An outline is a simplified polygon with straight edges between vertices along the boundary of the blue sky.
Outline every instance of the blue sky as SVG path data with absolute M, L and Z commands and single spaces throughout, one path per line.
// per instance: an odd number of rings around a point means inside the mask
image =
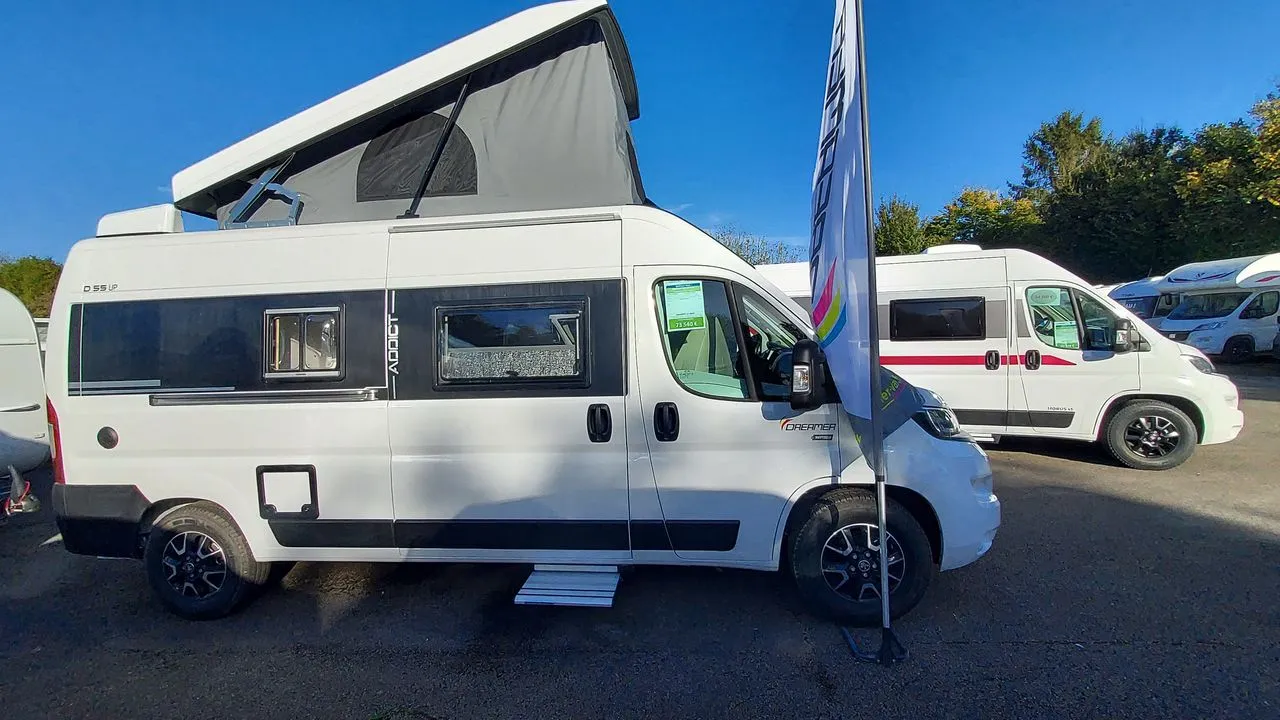
M 108 212 L 167 201 L 171 174 L 247 135 L 472 30 L 531 5 L 537 0 L 372 2 L 137 2 L 125 13 L 115 3 L 8 3 L 0 24 L 0 254 L 64 257 L 71 244 L 94 231 L 97 218 Z M 1100 116 L 1110 132 L 1171 122 L 1189 129 L 1238 117 L 1280 80 L 1280 1 L 1255 0 L 1209 3 L 1198 0 L 962 0 L 868 0 L 867 19 L 874 185 L 876 195 L 899 194 L 933 213 L 966 185 L 1000 188 L 1018 176 L 1021 145 L 1038 124 L 1066 108 Z M 805 242 L 809 194 L 833 6 L 831 0 L 768 1 L 614 0 L 637 69 L 643 114 L 634 126 L 645 187 L 657 202 L 704 226 L 730 222 L 747 231 Z

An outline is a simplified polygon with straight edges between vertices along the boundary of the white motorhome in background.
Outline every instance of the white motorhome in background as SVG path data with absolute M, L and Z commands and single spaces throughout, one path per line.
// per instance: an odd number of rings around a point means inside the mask
M 912 382 L 935 390 L 951 405 L 963 427 L 976 437 L 993 440 L 1006 434 L 1104 442 L 1118 461 L 1135 468 L 1166 469 L 1184 462 L 1198 445 L 1234 440 L 1243 427 L 1236 388 L 1196 349 L 1167 340 L 1083 280 L 1046 259 L 1022 250 L 982 250 L 970 245 L 961 250 L 941 246 L 919 255 L 876 258 L 882 363 Z M 811 305 L 809 269 L 806 262 L 759 266 L 760 273 L 807 308 Z
M 26 307 L 11 294 L 0 288 L 0 476 L 10 464 L 21 472 L 37 467 L 48 459 L 50 451 L 45 405 L 45 393 L 40 348 L 36 327 Z
M 634 77 L 615 17 L 601 0 L 578 0 L 533 8 L 466 37 L 275 125 L 175 175 L 173 204 L 110 215 L 69 253 L 50 316 L 47 377 L 56 451 L 54 505 L 65 548 L 73 553 L 143 559 L 154 592 L 170 610 L 190 618 L 229 613 L 266 579 L 270 562 L 295 560 L 537 563 L 518 602 L 609 605 L 618 581 L 617 565 L 664 564 L 787 569 L 814 610 L 858 622 L 879 622 L 871 472 L 857 451 L 848 419 L 836 402 L 796 411 L 789 381 L 791 347 L 811 338 L 803 312 L 750 266 L 696 227 L 646 203 L 632 152 L 629 121 L 639 116 Z M 919 391 L 926 406 L 887 438 L 892 609 L 903 613 L 921 599 L 934 573 L 972 563 L 990 549 L 1000 520 L 989 464 L 935 395 Z M 218 231 L 183 233 L 178 209 L 220 219 Z
M 1151 326 L 1158 329 L 1164 318 L 1177 306 L 1181 296 L 1178 292 L 1161 292 L 1159 285 L 1164 278 L 1162 274 L 1112 287 L 1106 292 L 1110 297 Z
M 1163 319 L 1159 329 L 1166 337 L 1189 344 L 1208 354 L 1220 356 L 1223 361 L 1231 363 L 1247 360 L 1257 352 L 1271 352 L 1280 316 L 1280 253 L 1261 255 L 1187 264 L 1172 271 L 1156 285 L 1162 293 L 1181 293 L 1180 303 Z

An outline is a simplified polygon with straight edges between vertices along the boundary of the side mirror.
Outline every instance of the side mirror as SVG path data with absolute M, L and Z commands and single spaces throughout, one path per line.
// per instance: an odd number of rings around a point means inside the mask
M 797 342 L 791 353 L 791 382 L 790 405 L 793 410 L 812 410 L 821 407 L 825 401 L 823 390 L 826 383 L 826 369 L 825 358 L 820 346 L 814 341 L 806 338 Z
M 1112 350 L 1117 353 L 1124 353 L 1129 352 L 1133 349 L 1135 332 L 1131 322 L 1127 319 L 1119 317 L 1116 321 L 1114 340 Z

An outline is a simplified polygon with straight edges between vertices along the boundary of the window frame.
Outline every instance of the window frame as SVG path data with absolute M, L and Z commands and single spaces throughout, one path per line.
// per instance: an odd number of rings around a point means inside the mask
M 267 308 L 263 310 L 262 353 L 262 377 L 264 381 L 296 381 L 344 379 L 346 370 L 346 337 L 345 304 L 329 306 Z M 333 314 L 337 323 L 338 348 L 336 369 L 322 369 L 308 370 L 300 366 L 300 370 L 278 371 L 271 371 L 271 352 L 270 331 L 272 317 L 295 315 L 299 319 L 299 338 L 305 354 L 306 336 L 306 317 L 314 314 Z
M 436 303 L 433 308 L 433 339 L 434 369 L 431 386 L 434 391 L 444 393 L 472 391 L 517 391 L 533 389 L 589 389 L 592 385 L 592 368 L 594 364 L 591 324 L 591 298 L 580 293 L 571 295 L 507 298 L 451 303 Z M 576 324 L 578 336 L 575 343 L 579 373 L 575 376 L 506 379 L 502 378 L 451 379 L 443 378 L 448 338 L 446 317 L 451 314 L 473 313 L 488 310 L 527 310 L 543 308 L 556 309 L 575 305 L 581 308 Z M 555 316 L 555 312 L 548 312 L 548 318 Z
M 1023 298 L 1026 309 L 1028 326 L 1032 337 L 1046 347 L 1065 352 L 1082 352 L 1086 351 L 1083 324 L 1083 315 L 1079 307 L 1076 296 L 1077 288 L 1071 286 L 1055 284 L 1036 285 L 1028 284 L 1023 290 Z M 1044 341 L 1035 328 L 1035 323 L 1032 311 L 1033 305 L 1030 299 L 1031 290 L 1041 290 L 1043 289 L 1055 289 L 1067 292 L 1075 319 L 1077 340 L 1077 348 L 1060 348 L 1055 345 Z
M 739 337 L 740 356 L 745 357 L 745 353 L 750 352 L 747 348 L 745 333 L 747 326 L 742 312 L 749 295 L 759 300 L 765 311 L 774 313 L 795 327 L 800 336 L 797 340 L 810 338 L 804 331 L 804 326 L 798 324 L 771 301 L 769 295 L 736 281 L 732 281 L 733 295 L 731 299 L 737 312 L 737 330 Z M 755 378 L 749 361 L 743 361 L 744 371 L 751 385 L 751 389 L 759 402 L 788 402 L 790 397 L 778 398 L 765 397 L 763 385 Z
M 889 342 L 944 342 L 987 341 L 986 296 L 980 296 L 966 295 L 964 296 L 948 296 L 933 298 L 908 298 L 889 300 Z M 895 309 L 902 304 L 907 304 L 939 302 L 948 301 L 978 301 L 980 310 L 979 319 L 979 336 L 949 337 L 899 337 L 895 317 Z
M 732 402 L 762 402 L 757 394 L 756 386 L 749 365 L 742 356 L 745 346 L 745 339 L 742 335 L 740 314 L 738 308 L 738 297 L 734 287 L 738 282 L 728 278 L 689 274 L 687 275 L 666 275 L 656 278 L 650 289 L 654 308 L 654 317 L 659 335 L 660 349 L 671 377 L 682 390 L 695 396 L 714 400 Z M 665 335 L 667 331 L 662 321 L 666 311 L 665 303 L 659 296 L 659 286 L 668 281 L 695 281 L 720 283 L 724 286 L 730 314 L 730 320 L 738 350 L 739 371 L 743 373 L 743 379 L 746 384 L 747 396 L 740 398 L 708 394 L 693 389 L 681 381 L 674 368 L 674 361 Z M 663 313 L 657 312 L 660 306 Z
M 1280 311 L 1280 291 L 1270 290 L 1264 290 L 1260 292 L 1240 310 L 1241 319 L 1260 320 L 1265 320 Z M 1261 309 L 1264 305 L 1264 299 L 1268 296 L 1274 296 L 1277 302 L 1277 309 L 1262 315 L 1252 315 L 1248 317 L 1243 317 L 1245 313 L 1250 311 L 1255 304 Z

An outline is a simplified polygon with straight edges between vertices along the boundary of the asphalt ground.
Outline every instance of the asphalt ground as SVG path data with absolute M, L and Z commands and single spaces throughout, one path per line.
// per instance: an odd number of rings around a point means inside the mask
M 892 669 L 854 663 L 837 627 L 804 614 L 784 577 L 763 573 L 642 567 L 625 575 L 613 609 L 516 607 L 511 601 L 527 570 L 507 566 L 299 564 L 264 596 L 233 617 L 210 623 L 188 623 L 162 612 L 150 597 L 140 563 L 73 557 L 58 544 L 51 511 L 16 518 L 0 530 L 0 718 L 323 718 L 608 717 L 913 718 L 1280 718 L 1280 363 L 1264 362 L 1234 371 L 1245 396 L 1246 430 L 1234 443 L 1200 448 L 1188 463 L 1170 472 L 1152 473 L 1121 469 L 1095 448 L 1065 443 L 1008 440 L 990 451 L 1005 517 L 993 551 L 974 566 L 940 575 L 922 604 L 896 625 L 911 657 Z M 47 499 L 48 473 L 33 477 Z M 875 632 L 859 634 L 874 646 Z

